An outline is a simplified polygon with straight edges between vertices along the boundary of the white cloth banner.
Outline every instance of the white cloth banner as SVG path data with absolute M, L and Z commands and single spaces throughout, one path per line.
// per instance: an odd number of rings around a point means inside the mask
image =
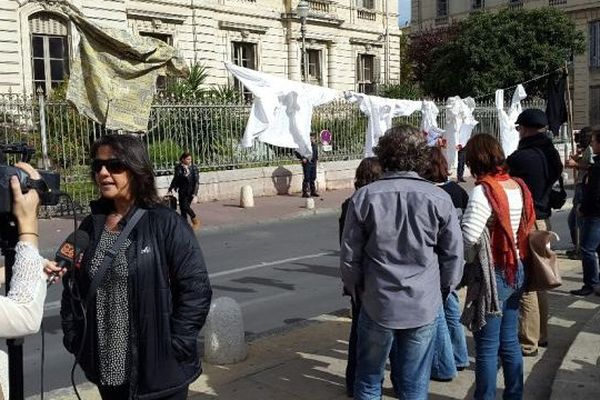
M 436 105 L 433 101 L 422 101 L 422 105 L 421 109 L 422 117 L 421 124 L 420 128 L 425 134 L 427 138 L 427 144 L 431 147 L 437 145 L 438 139 L 442 138 L 444 134 L 444 130 L 438 127 L 437 119 L 439 112 L 439 110 Z
M 255 96 L 242 142 L 242 147 L 252 147 L 254 139 L 277 146 L 297 149 L 300 154 L 310 159 L 312 155 L 310 136 L 313 107 L 330 102 L 342 96 L 341 92 L 326 88 L 293 81 L 234 65 L 230 63 L 225 63 L 226 68 Z
M 453 169 L 457 167 L 457 145 L 464 147 L 471 136 L 473 129 L 478 123 L 473 116 L 473 112 L 475 108 L 475 101 L 470 97 L 462 99 L 456 95 L 447 99 L 446 118 L 446 128 L 445 132 L 446 144 L 446 154 L 449 168 Z
M 517 149 L 519 141 L 519 134 L 514 127 L 518 116 L 522 110 L 521 101 L 527 97 L 526 91 L 523 86 L 519 84 L 514 92 L 509 110 L 507 113 L 504 109 L 504 90 L 500 89 L 496 91 L 495 100 L 498 113 L 500 142 L 504 152 L 505 157 L 509 156 Z
M 353 102 L 357 102 L 361 111 L 368 117 L 368 123 L 365 138 L 364 156 L 369 157 L 373 156 L 373 147 L 377 146 L 378 141 L 392 125 L 392 120 L 394 117 L 407 116 L 422 108 L 422 101 L 391 99 L 352 92 L 346 92 L 346 100 Z

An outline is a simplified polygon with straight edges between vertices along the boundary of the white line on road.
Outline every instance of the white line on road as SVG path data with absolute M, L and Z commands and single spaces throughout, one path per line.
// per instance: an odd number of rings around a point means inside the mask
M 284 264 L 297 261 L 334 255 L 336 253 L 330 252 L 323 252 L 319 253 L 296 257 L 279 260 L 268 262 L 263 262 L 256 264 L 248 266 L 220 272 L 209 274 L 209 278 L 218 278 L 224 276 L 231 275 L 242 272 L 278 265 Z M 45 311 L 60 309 L 60 301 L 47 302 L 45 306 Z M 250 300 L 249 304 L 253 302 Z
M 263 262 L 253 265 L 234 269 L 220 272 L 216 273 L 209 274 L 209 278 L 215 278 L 223 276 L 230 275 L 251 270 L 283 264 L 308 259 L 334 255 L 334 253 L 330 252 L 324 252 L 320 253 L 285 259 L 269 262 Z

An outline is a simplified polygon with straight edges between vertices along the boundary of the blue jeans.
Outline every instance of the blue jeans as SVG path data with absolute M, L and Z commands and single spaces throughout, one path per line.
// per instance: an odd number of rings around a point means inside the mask
M 455 377 L 457 372 L 457 367 L 467 367 L 469 363 L 465 332 L 462 324 L 460 320 L 461 315 L 459 298 L 457 293 L 453 290 L 449 295 L 445 303 L 436 320 L 436 331 L 434 355 L 432 365 L 431 377 L 439 379 L 451 379 Z
M 600 217 L 582 217 L 582 224 L 580 242 L 580 247 L 583 271 L 584 286 L 590 287 L 592 288 L 599 284 L 599 264 L 597 252 L 600 247 Z
M 393 358 L 392 378 L 396 385 L 398 399 L 409 400 L 425 400 L 428 396 L 429 378 L 433 353 L 433 338 L 435 331 L 435 321 L 427 325 L 411 329 L 396 330 L 383 327 L 370 319 L 363 308 L 360 313 L 358 325 L 357 361 L 354 394 L 355 400 L 378 400 L 382 397 L 381 388 L 381 383 L 384 377 L 385 364 L 388 356 Z M 390 353 L 393 341 L 395 349 Z
M 573 199 L 573 205 L 568 215 L 568 225 L 571 238 L 573 244 L 576 248 L 576 250 L 579 250 L 578 235 L 576 230 L 581 230 L 582 224 L 581 217 L 578 217 L 576 210 L 581 200 L 583 193 L 583 184 L 577 184 L 575 188 Z
M 523 360 L 518 335 L 519 301 L 522 291 L 524 280 L 523 264 L 519 263 L 515 287 L 511 287 L 500 272 L 495 273 L 498 291 L 498 296 L 502 309 L 502 317 L 488 316 L 486 320 L 486 325 L 474 334 L 476 354 L 476 386 L 474 400 L 496 400 L 497 369 L 498 355 L 501 359 L 505 384 L 505 388 L 503 396 L 504 400 L 521 400 L 523 396 Z

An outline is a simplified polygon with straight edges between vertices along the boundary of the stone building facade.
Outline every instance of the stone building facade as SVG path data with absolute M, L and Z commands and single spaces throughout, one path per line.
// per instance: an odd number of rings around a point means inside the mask
M 571 77 L 571 88 L 573 103 L 573 111 L 574 127 L 578 129 L 587 125 L 600 124 L 600 1 L 596 0 L 411 0 L 412 18 L 411 28 L 415 33 L 422 29 L 443 26 L 466 17 L 471 13 L 483 10 L 491 10 L 505 7 L 529 9 L 543 7 L 554 7 L 564 10 L 575 23 L 577 28 L 584 33 L 586 40 L 586 50 L 584 54 L 575 57 Z
M 302 80 L 302 63 L 301 21 L 295 12 L 299 0 L 69 0 L 73 5 L 94 22 L 101 25 L 130 29 L 142 35 L 152 36 L 172 44 L 189 63 L 199 62 L 209 67 L 208 84 L 231 84 L 235 83 L 222 66 L 226 61 L 296 80 Z M 396 82 L 400 77 L 400 31 L 397 25 L 397 0 L 309 0 L 310 9 L 306 24 L 306 49 L 310 82 L 336 89 L 370 91 L 379 83 Z M 9 91 L 31 93 L 34 88 L 41 87 L 47 92 L 68 76 L 69 58 L 77 43 L 77 31 L 61 14 L 45 12 L 39 1 L 23 0 L 0 0 L 0 93 Z

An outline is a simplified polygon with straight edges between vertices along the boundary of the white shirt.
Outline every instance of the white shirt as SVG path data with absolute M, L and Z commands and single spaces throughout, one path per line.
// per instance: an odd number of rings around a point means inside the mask
M 300 154 L 308 159 L 312 158 L 312 151 L 310 137 L 313 107 L 327 103 L 341 97 L 342 93 L 328 88 L 292 81 L 228 63 L 225 63 L 226 68 L 249 90 L 255 95 L 243 139 L 241 143 L 243 147 L 252 147 L 254 139 L 277 146 L 297 149 Z
M 509 156 L 517 149 L 519 141 L 519 134 L 514 127 L 518 116 L 522 112 L 521 101 L 527 97 L 525 90 L 522 85 L 518 85 L 513 95 L 510 108 L 508 112 L 504 111 L 504 91 L 501 89 L 496 91 L 496 107 L 498 111 L 499 131 L 500 142 L 504 152 L 505 157 Z
M 476 244 L 479 240 L 487 223 L 488 219 L 492 216 L 492 209 L 481 185 L 477 185 L 473 189 L 469 197 L 469 201 L 461 223 L 464 242 L 469 246 Z M 522 215 L 523 201 L 520 188 L 509 189 L 503 188 L 508 198 L 511 225 L 514 240 L 517 244 L 517 234 Z
M 11 282 L 10 290 L 6 297 L 0 295 L 0 338 L 14 338 L 32 334 L 38 331 L 41 323 L 46 292 L 46 276 L 43 272 L 42 258 L 36 248 L 25 242 L 19 242 L 16 247 L 16 255 Z
M 392 121 L 394 117 L 407 116 L 422 108 L 422 101 L 390 99 L 376 96 L 371 96 L 361 93 L 349 92 L 345 95 L 347 100 L 353 102 L 357 102 L 361 111 L 368 117 L 368 123 L 366 132 L 364 153 L 366 158 L 373 156 L 373 148 L 377 145 L 379 138 L 383 136 L 387 130 L 392 127 Z

